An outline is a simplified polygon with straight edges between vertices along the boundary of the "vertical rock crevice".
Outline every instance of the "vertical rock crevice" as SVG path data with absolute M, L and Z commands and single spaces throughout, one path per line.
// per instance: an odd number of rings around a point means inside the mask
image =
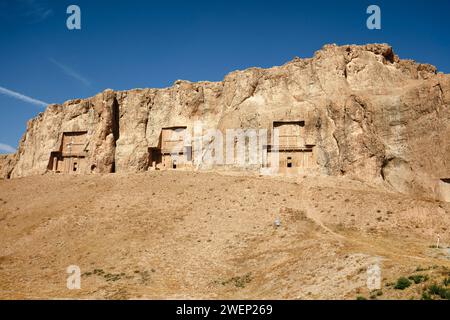
M 115 173 L 116 171 L 116 155 L 117 141 L 119 140 L 120 136 L 120 107 L 116 97 L 115 97 L 112 104 L 111 108 L 112 120 L 112 132 L 114 140 L 113 145 L 114 143 L 114 148 L 113 159 L 111 167 L 111 173 Z

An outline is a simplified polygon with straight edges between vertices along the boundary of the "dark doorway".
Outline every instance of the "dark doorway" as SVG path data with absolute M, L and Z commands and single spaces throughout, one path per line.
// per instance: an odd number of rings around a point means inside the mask
M 292 157 L 287 157 L 287 167 L 290 168 L 292 167 Z
M 150 147 L 149 150 L 149 166 L 153 166 L 153 162 L 156 164 L 154 165 L 160 164 L 162 161 L 162 157 L 161 150 L 158 148 Z

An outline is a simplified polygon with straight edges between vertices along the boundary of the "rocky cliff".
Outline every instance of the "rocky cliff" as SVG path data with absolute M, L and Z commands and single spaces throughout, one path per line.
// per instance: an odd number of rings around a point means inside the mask
M 348 45 L 344 46 L 326 45 L 310 59 L 297 58 L 283 65 L 266 69 L 254 68 L 230 73 L 220 82 L 193 82 L 177 80 L 171 88 L 121 91 L 107 90 L 89 99 L 69 101 L 61 105 L 50 105 L 45 112 L 30 121 L 13 162 L 0 159 L 0 173 L 5 177 L 19 177 L 44 173 L 48 170 L 50 153 L 60 147 L 62 132 L 86 131 L 89 142 L 88 161 L 92 172 L 134 172 L 148 170 L 148 147 L 157 145 L 162 127 L 185 125 L 190 127 L 199 119 L 209 128 L 269 128 L 274 120 L 304 119 L 306 139 L 316 144 L 317 173 L 329 175 L 346 175 L 365 180 L 384 182 L 400 191 L 433 195 L 440 179 L 450 177 L 450 75 L 439 73 L 433 66 L 400 59 L 387 44 L 370 44 L 365 46 Z
M 17 154 L 6 154 L 4 155 L 0 155 L 0 179 L 4 178 L 9 179 L 16 164 L 17 160 Z

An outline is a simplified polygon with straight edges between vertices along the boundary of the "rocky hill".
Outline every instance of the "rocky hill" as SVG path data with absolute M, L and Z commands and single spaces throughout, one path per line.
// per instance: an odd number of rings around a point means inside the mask
M 363 297 L 367 299 L 439 299 L 450 292 L 450 240 L 448 229 L 450 222 L 450 203 L 412 197 L 344 177 L 264 177 L 232 172 L 188 172 L 169 170 L 130 174 L 86 175 L 43 175 L 0 181 L 0 299 L 354 299 Z M 79 266 L 81 275 L 81 290 L 67 289 L 67 268 L 72 265 Z M 381 270 L 379 291 L 367 287 L 368 273 L 376 265 Z M 397 283 L 404 277 L 413 278 L 404 287 L 398 288 Z M 440 234 L 439 248 L 436 242 Z
M 49 105 L 46 111 L 29 121 L 26 132 L 21 141 L 17 154 L 0 158 L 0 173 L 4 179 L 42 174 L 48 172 L 50 153 L 60 147 L 62 132 L 86 131 L 89 143 L 88 162 L 93 172 L 104 173 L 112 172 L 123 173 L 146 171 L 149 166 L 148 148 L 157 145 L 162 128 L 181 125 L 192 127 L 194 122 L 200 120 L 208 127 L 223 130 L 230 128 L 269 128 L 274 120 L 301 119 L 305 124 L 305 136 L 316 145 L 317 175 L 340 175 L 386 185 L 406 193 L 442 198 L 446 196 L 441 187 L 450 176 L 450 75 L 438 73 L 434 66 L 400 59 L 387 44 L 370 44 L 365 46 L 349 45 L 342 46 L 326 45 L 311 58 L 305 59 L 297 58 L 283 65 L 267 69 L 255 68 L 230 73 L 220 82 L 193 82 L 177 80 L 171 88 L 121 91 L 107 90 L 91 98 L 68 101 L 61 105 L 57 104 Z

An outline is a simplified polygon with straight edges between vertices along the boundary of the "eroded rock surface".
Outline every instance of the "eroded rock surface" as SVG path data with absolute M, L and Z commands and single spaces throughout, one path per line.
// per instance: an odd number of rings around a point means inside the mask
M 9 179 L 13 170 L 17 160 L 17 155 L 15 154 L 7 154 L 5 155 L 0 155 L 0 178 L 4 178 Z
M 192 128 L 195 121 L 201 120 L 207 128 L 270 128 L 273 121 L 305 120 L 305 140 L 315 145 L 317 174 L 344 175 L 368 181 L 384 181 L 399 191 L 433 195 L 439 178 L 450 178 L 450 75 L 438 73 L 434 66 L 399 59 L 388 44 L 370 44 L 364 46 L 348 45 L 344 46 L 326 45 L 310 59 L 297 58 L 283 65 L 266 69 L 254 68 L 230 73 L 220 82 L 193 82 L 177 80 L 171 88 L 121 91 L 107 90 L 89 99 L 68 101 L 62 105 L 50 105 L 45 112 L 30 121 L 15 158 L 17 163 L 0 160 L 0 175 L 18 177 L 45 173 L 49 168 L 50 153 L 60 148 L 62 132 L 86 131 L 88 140 L 87 157 L 90 172 L 135 172 L 148 170 L 149 165 L 148 148 L 157 145 L 161 128 L 182 125 Z

